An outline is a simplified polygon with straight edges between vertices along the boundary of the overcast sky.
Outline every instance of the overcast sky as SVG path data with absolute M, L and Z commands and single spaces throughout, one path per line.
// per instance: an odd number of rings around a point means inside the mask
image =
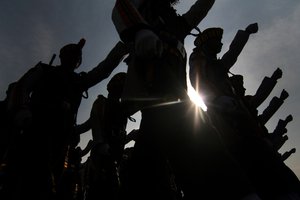
M 111 20 L 111 12 L 114 2 L 113 0 L 53 0 L 49 1 L 43 0 L 0 0 L 0 59 L 1 63 L 0 72 L 0 99 L 4 99 L 8 84 L 19 79 L 26 71 L 40 61 L 48 63 L 54 53 L 58 54 L 61 47 L 69 43 L 76 43 L 82 38 L 86 38 L 86 44 L 83 50 L 83 62 L 78 71 L 89 71 L 101 61 L 103 60 L 110 50 L 119 39 Z M 231 72 L 244 75 L 246 92 L 253 95 L 264 76 L 270 76 L 278 66 L 283 70 L 283 76 L 267 100 L 260 108 L 260 112 L 266 107 L 273 96 L 279 96 L 283 88 L 289 92 L 290 96 L 279 110 L 267 124 L 267 128 L 272 132 L 280 118 L 285 119 L 286 115 L 293 114 L 294 120 L 287 126 L 289 139 L 281 149 L 281 153 L 294 147 L 298 150 L 285 162 L 300 178 L 300 108 L 298 104 L 300 100 L 300 86 L 299 82 L 300 68 L 300 29 L 299 25 L 300 17 L 300 1 L 292 0 L 216 0 L 215 4 L 207 16 L 199 26 L 201 30 L 214 26 L 222 27 L 224 29 L 223 50 L 220 56 L 226 51 L 237 30 L 245 28 L 248 24 L 256 22 L 259 24 L 259 32 L 251 36 L 248 43 Z M 83 100 L 79 111 L 78 123 L 85 121 L 89 116 L 91 106 L 98 94 L 107 95 L 106 86 L 109 78 L 89 90 L 89 99 Z M 183 0 L 177 7 L 179 13 L 184 13 L 196 0 Z M 193 36 L 186 38 L 186 49 L 189 54 L 193 47 Z M 87 132 L 82 138 L 82 146 L 91 136 Z M 120 71 L 126 71 L 126 65 L 122 64 L 113 73 Z M 138 122 L 129 124 L 129 129 L 138 128 Z M 55 66 L 59 64 L 59 58 L 54 61 Z M 139 119 L 139 114 L 135 117 Z

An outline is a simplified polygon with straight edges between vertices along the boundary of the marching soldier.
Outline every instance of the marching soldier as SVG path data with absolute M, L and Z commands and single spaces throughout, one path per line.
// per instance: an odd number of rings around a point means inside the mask
M 85 124 L 92 130 L 93 142 L 93 146 L 91 149 L 91 153 L 86 168 L 88 175 L 85 185 L 86 195 L 87 200 L 103 199 L 112 200 L 117 200 L 121 184 L 119 174 L 119 167 L 123 153 L 125 144 L 126 132 L 126 128 L 128 115 L 120 100 L 126 78 L 126 73 L 121 72 L 113 76 L 107 86 L 108 94 L 107 98 L 100 94 L 93 104 L 90 117 Z
M 20 178 L 21 185 L 17 187 L 19 191 L 13 194 L 18 196 L 17 198 L 23 199 L 27 197 L 31 199 L 48 199 L 56 193 L 61 181 L 64 167 L 65 158 L 68 148 L 75 148 L 79 140 L 79 136 L 73 133 L 78 108 L 80 104 L 83 92 L 87 90 L 109 76 L 112 71 L 116 68 L 122 59 L 127 53 L 127 49 L 123 43 L 119 42 L 110 52 L 106 58 L 93 69 L 86 73 L 77 73 L 73 71 L 80 66 L 82 58 L 82 49 L 85 43 L 84 38 L 77 44 L 69 44 L 60 49 L 60 56 L 61 65 L 55 67 L 44 63 L 39 63 L 33 68 L 28 71 L 17 83 L 18 97 L 13 107 L 19 109 L 14 119 L 25 128 L 21 144 L 19 144 L 19 157 L 16 162 L 21 167 L 16 170 Z
M 217 55 L 221 50 L 222 45 L 221 41 L 223 29 L 217 28 L 209 28 L 200 33 L 194 42 L 196 46 L 190 58 L 190 75 L 193 86 L 202 93 L 204 100 L 208 107 L 208 114 L 211 118 L 212 122 L 221 134 L 222 139 L 235 159 L 239 162 L 247 174 L 249 179 L 257 190 L 257 194 L 263 199 L 270 199 L 289 198 L 299 191 L 299 181 L 295 175 L 281 160 L 277 152 L 270 148 L 268 144 L 261 137 L 265 131 L 257 122 L 257 116 L 255 116 L 243 101 L 244 97 L 240 98 L 233 89 L 228 76 L 229 69 L 233 66 L 236 61 L 239 54 L 248 40 L 250 34 L 256 33 L 258 29 L 257 24 L 251 24 L 244 30 L 239 30 L 230 46 L 230 49 L 223 55 L 221 59 L 217 59 Z M 239 92 L 244 92 L 241 86 Z

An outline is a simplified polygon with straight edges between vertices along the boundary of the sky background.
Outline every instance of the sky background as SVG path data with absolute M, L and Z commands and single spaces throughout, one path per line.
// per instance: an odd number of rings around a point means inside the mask
M 200 23 L 199 28 L 203 30 L 209 27 L 220 27 L 224 28 L 223 47 L 220 57 L 228 49 L 229 45 L 238 29 L 244 29 L 249 24 L 257 22 L 259 26 L 259 32 L 252 36 L 231 71 L 240 74 L 244 75 L 246 94 L 254 94 L 264 76 L 270 76 L 278 66 L 283 70 L 283 75 L 267 100 L 259 108 L 259 114 L 266 107 L 273 96 L 279 96 L 283 88 L 289 92 L 290 96 L 267 124 L 267 128 L 272 132 L 280 118 L 284 119 L 291 113 L 295 119 L 287 125 L 289 139 L 281 149 L 281 153 L 294 147 L 298 150 L 285 162 L 300 178 L 300 108 L 298 104 L 300 100 L 300 86 L 299 82 L 300 76 L 300 28 L 299 24 L 300 18 L 300 1 L 294 0 L 216 0 L 215 4 L 205 19 Z M 53 0 L 49 1 L 43 0 L 0 0 L 0 60 L 1 64 L 0 71 L 0 99 L 4 99 L 8 84 L 17 80 L 28 70 L 40 61 L 48 63 L 54 53 L 58 55 L 61 47 L 69 43 L 76 43 L 82 38 L 86 38 L 86 44 L 83 49 L 83 62 L 78 72 L 90 70 L 103 60 L 111 49 L 119 39 L 111 19 L 111 12 L 114 2 L 113 0 Z M 88 119 L 91 107 L 98 94 L 107 95 L 106 84 L 113 75 L 120 71 L 126 71 L 126 66 L 123 62 L 113 73 L 110 77 L 89 90 L 89 98 L 82 100 L 78 115 L 78 124 Z M 196 0 L 183 0 L 176 6 L 179 14 L 183 14 Z M 190 54 L 193 47 L 193 36 L 187 36 L 185 43 L 188 54 Z M 128 124 L 128 131 L 139 126 L 140 113 L 136 113 L 137 122 Z M 83 148 L 91 136 L 90 132 L 83 134 L 81 144 Z M 58 66 L 59 62 L 58 56 L 53 64 Z

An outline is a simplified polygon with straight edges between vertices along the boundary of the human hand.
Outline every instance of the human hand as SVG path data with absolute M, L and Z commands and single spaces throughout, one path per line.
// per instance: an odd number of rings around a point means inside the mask
M 253 23 L 253 24 L 248 25 L 245 30 L 246 32 L 250 34 L 257 33 L 258 31 L 258 24 L 257 23 Z
M 127 45 L 120 41 L 115 45 L 114 50 L 120 54 L 121 55 L 125 55 L 129 53 L 129 50 Z
M 281 133 L 282 135 L 286 134 L 288 130 L 286 129 L 288 128 L 283 128 Z
M 282 70 L 279 68 L 277 68 L 272 75 L 271 78 L 277 80 L 282 77 Z
M 292 148 L 290 151 L 291 153 L 295 153 L 296 152 L 296 148 Z
M 289 95 L 287 91 L 283 89 L 280 96 L 280 99 L 283 100 L 287 99 Z
M 137 56 L 144 59 L 149 59 L 159 57 L 162 55 L 163 50 L 163 46 L 162 42 L 156 34 L 150 30 L 146 29 L 142 29 L 136 33 L 135 40 L 135 51 Z
M 291 122 L 293 120 L 293 116 L 292 115 L 288 115 L 285 120 L 287 124 L 288 123 Z
M 126 137 L 131 140 L 135 141 L 139 133 L 139 129 L 133 129 Z

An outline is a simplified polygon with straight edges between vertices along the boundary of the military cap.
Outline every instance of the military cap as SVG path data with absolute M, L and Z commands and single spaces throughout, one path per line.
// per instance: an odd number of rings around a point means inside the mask
M 199 46 L 200 46 L 205 42 L 210 39 L 221 39 L 223 34 L 223 29 L 218 27 L 211 27 L 213 28 L 209 28 L 205 30 L 204 31 L 199 33 L 194 42 L 194 45 L 198 47 Z

